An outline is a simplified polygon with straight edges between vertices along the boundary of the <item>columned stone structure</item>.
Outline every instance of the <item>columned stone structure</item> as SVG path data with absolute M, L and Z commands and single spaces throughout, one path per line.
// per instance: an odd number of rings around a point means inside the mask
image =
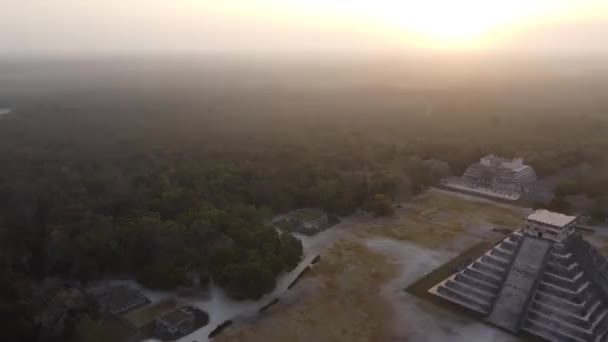
M 524 228 L 510 235 L 472 263 L 430 289 L 431 293 L 481 314 L 490 323 L 515 333 L 525 331 L 550 341 L 608 341 L 608 262 L 574 230 L 577 218 L 543 210 L 538 210 L 527 218 Z
M 503 158 L 492 155 L 488 155 L 480 159 L 480 161 L 467 168 L 463 176 L 459 177 L 458 176 L 446 177 L 441 180 L 442 185 L 459 191 L 506 200 L 517 200 L 523 195 L 528 193 L 530 185 L 537 181 L 537 176 L 534 170 L 531 166 L 524 164 L 522 158 L 508 159 Z
M 505 184 L 524 185 L 538 180 L 536 174 L 531 166 L 524 164 L 522 158 L 516 158 L 511 160 L 491 155 L 481 158 L 479 162 L 472 165 L 465 171 L 463 178 L 479 185 L 491 186 L 494 184 Z

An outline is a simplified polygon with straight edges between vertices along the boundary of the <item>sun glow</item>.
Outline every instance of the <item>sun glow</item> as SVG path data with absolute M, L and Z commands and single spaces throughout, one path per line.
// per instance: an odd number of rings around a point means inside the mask
M 456 49 L 473 49 L 489 47 L 503 43 L 508 40 L 511 34 L 520 32 L 555 21 L 571 20 L 579 16 L 594 17 L 608 15 L 608 1 L 604 0 L 255 0 L 224 0 L 220 2 L 212 2 L 201 0 L 188 0 L 226 12 L 235 13 L 241 18 L 256 18 L 260 23 L 269 24 L 275 27 L 302 28 L 320 32 L 350 32 L 365 34 L 373 33 L 380 39 L 384 36 L 386 40 L 405 46 Z
M 429 0 L 422 1 L 410 0 L 378 0 L 374 1 L 358 0 L 343 0 L 325 1 L 308 0 L 307 4 L 316 3 L 317 8 L 332 6 L 334 13 L 349 14 L 359 19 L 396 29 L 409 38 L 413 36 L 420 42 L 427 45 L 433 45 L 439 47 L 469 47 L 480 46 L 492 39 L 493 35 L 501 31 L 512 29 L 518 25 L 522 25 L 532 20 L 545 20 L 572 10 L 572 1 L 560 0 Z
M 471 0 L 467 1 L 422 1 L 411 7 L 403 5 L 396 5 L 392 10 L 388 6 L 378 13 L 379 19 L 410 32 L 414 33 L 431 44 L 452 46 L 457 45 L 473 45 L 478 44 L 495 30 L 503 29 L 507 26 L 522 19 L 523 13 L 518 9 L 513 7 L 497 8 L 497 4 L 490 1 Z

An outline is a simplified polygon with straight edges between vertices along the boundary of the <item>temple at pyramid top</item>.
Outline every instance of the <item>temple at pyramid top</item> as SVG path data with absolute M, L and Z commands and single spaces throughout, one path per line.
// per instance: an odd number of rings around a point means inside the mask
M 523 231 L 528 235 L 549 239 L 559 243 L 575 233 L 576 217 L 548 211 L 549 210 L 538 210 L 527 217 Z
M 486 321 L 516 334 L 529 333 L 550 341 L 608 341 L 608 261 L 575 230 L 576 217 L 550 212 L 546 210 L 538 210 L 529 216 L 522 227 L 491 248 L 480 257 L 428 290 L 433 294 L 474 312 Z

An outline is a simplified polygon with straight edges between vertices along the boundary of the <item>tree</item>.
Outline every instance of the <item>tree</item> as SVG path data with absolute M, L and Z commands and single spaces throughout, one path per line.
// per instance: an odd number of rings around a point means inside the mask
M 532 208 L 535 210 L 543 209 L 547 207 L 547 204 L 543 203 L 545 202 L 538 201 L 534 201 L 532 204 Z
M 556 189 L 555 194 L 560 197 L 564 197 L 577 195 L 581 193 L 582 191 L 580 184 L 580 183 L 574 180 L 567 180 L 565 181 L 560 183 Z
M 368 203 L 366 207 L 371 211 L 377 216 L 385 216 L 393 214 L 394 210 L 393 209 L 392 201 L 388 199 L 385 195 L 381 194 L 376 194 Z
M 0 320 L 0 340 L 5 341 L 25 342 L 34 340 L 36 332 L 32 313 L 30 307 L 24 303 L 24 300 L 15 287 L 13 283 L 15 276 L 6 265 L 0 265 L 0 317 L 8 318 Z
M 563 198 L 558 196 L 555 196 L 551 202 L 549 203 L 548 208 L 552 211 L 566 214 L 570 214 L 572 210 L 570 203 Z
M 429 169 L 422 161 L 418 161 L 418 159 L 414 159 L 409 162 L 406 172 L 416 193 L 433 184 L 434 184 L 435 180 Z
M 595 200 L 592 209 L 591 209 L 589 214 L 590 214 L 592 220 L 598 222 L 603 222 L 607 220 L 608 218 L 608 209 L 606 205 L 606 202 L 602 200 Z
M 138 271 L 137 280 L 140 284 L 151 289 L 166 290 L 171 290 L 185 283 L 185 272 L 174 264 L 171 260 L 158 260 L 144 266 Z

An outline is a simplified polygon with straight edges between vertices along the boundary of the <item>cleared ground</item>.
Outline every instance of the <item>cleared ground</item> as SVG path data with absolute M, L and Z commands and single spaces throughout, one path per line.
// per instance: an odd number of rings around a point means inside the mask
M 154 321 L 155 319 L 163 314 L 173 310 L 179 307 L 179 303 L 174 300 L 167 300 L 152 304 L 151 304 L 130 312 L 123 317 L 126 319 L 137 328 L 141 328 Z
M 224 332 L 216 341 L 407 341 L 511 341 L 516 339 L 505 333 L 404 292 L 404 288 L 462 252 L 484 241 L 494 241 L 502 235 L 491 230 L 504 227 L 518 227 L 528 212 L 520 208 L 493 204 L 489 202 L 435 190 L 431 190 L 398 209 L 394 218 L 371 220 L 364 220 L 349 227 L 347 232 L 323 254 L 321 260 L 293 290 L 287 292 L 278 303 L 262 315 L 237 324 Z
M 70 342 L 97 342 L 120 341 L 136 341 L 138 338 L 138 331 L 127 322 L 118 318 L 118 317 L 109 315 L 101 320 L 85 319 L 79 322 L 79 323 L 75 328 L 74 335 Z

